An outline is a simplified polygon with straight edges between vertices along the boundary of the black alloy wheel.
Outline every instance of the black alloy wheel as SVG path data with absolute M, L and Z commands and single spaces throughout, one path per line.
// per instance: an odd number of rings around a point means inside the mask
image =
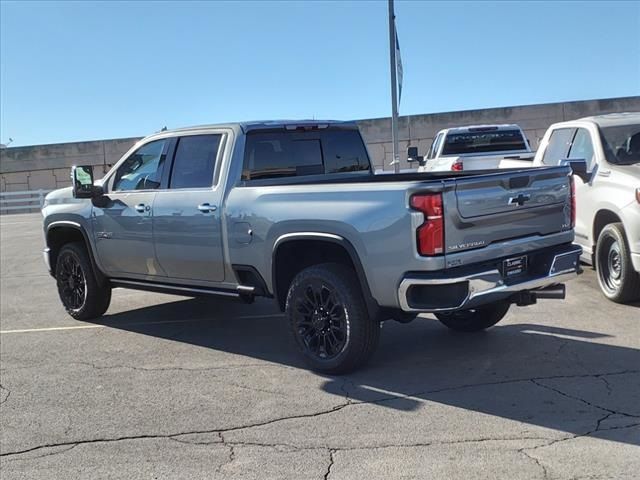
M 301 295 L 296 298 L 292 315 L 294 326 L 308 351 L 321 360 L 333 359 L 342 352 L 348 342 L 350 331 L 345 308 L 334 287 L 318 279 L 314 279 L 306 284 Z
M 285 309 L 292 335 L 299 350 L 308 365 L 314 370 L 329 374 L 343 374 L 354 370 L 367 362 L 377 347 L 380 333 L 380 323 L 370 317 L 365 303 L 361 285 L 355 272 L 350 266 L 334 263 L 325 263 L 308 267 L 299 272 L 292 281 L 287 294 Z
M 80 310 L 86 301 L 87 285 L 86 277 L 81 265 L 79 258 L 71 251 L 65 251 L 61 256 L 56 274 L 61 299 L 66 308 L 72 310 Z
M 108 280 L 103 277 L 99 282 L 93 269 L 93 265 L 85 246 L 81 243 L 75 242 L 64 245 L 57 254 L 55 266 L 55 275 L 59 296 L 68 314 L 79 320 L 87 320 L 99 317 L 105 313 L 110 304 L 112 288 Z

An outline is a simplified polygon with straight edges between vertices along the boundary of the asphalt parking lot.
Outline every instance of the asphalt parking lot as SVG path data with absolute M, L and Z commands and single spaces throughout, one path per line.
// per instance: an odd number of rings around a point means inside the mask
M 282 317 L 270 302 L 260 301 L 252 305 L 116 290 L 108 314 L 94 323 L 76 322 L 65 314 L 41 259 L 42 240 L 40 215 L 1 216 L 0 456 L 2 479 L 143 478 L 217 478 L 368 479 L 377 478 L 518 479 L 636 478 L 640 467 L 640 305 L 622 306 L 603 300 L 591 270 L 569 285 L 567 301 L 541 301 L 537 306 L 513 310 L 498 326 L 480 334 L 453 334 L 428 315 L 408 325 L 385 321 L 380 347 L 368 368 L 346 377 L 326 377 L 307 371 L 296 356 Z

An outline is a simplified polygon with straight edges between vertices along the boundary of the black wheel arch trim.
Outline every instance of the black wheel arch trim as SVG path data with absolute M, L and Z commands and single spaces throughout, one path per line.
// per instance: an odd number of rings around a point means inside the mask
M 350 241 L 339 235 L 331 233 L 321 232 L 292 232 L 280 236 L 274 243 L 272 253 L 271 269 L 272 281 L 272 296 L 278 300 L 277 271 L 276 257 L 279 247 L 286 243 L 293 241 L 306 240 L 310 240 L 330 243 L 339 245 L 347 252 L 355 268 L 356 274 L 361 287 L 368 313 L 373 318 L 379 318 L 382 310 L 372 294 L 370 288 L 363 266 L 356 249 Z
M 54 230 L 59 228 L 62 229 L 73 229 L 80 232 L 84 240 L 85 246 L 89 255 L 95 278 L 99 285 L 102 285 L 108 281 L 108 277 L 104 274 L 97 263 L 93 246 L 85 229 L 80 223 L 68 220 L 61 220 L 59 221 L 54 221 L 47 225 L 45 240 L 48 248 L 51 248 L 50 241 L 50 233 Z M 55 268 L 55 265 L 52 264 L 52 273 Z

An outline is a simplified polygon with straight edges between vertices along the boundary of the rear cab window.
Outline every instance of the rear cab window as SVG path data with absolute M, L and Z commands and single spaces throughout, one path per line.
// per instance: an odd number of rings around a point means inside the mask
M 490 152 L 499 152 L 521 150 L 527 150 L 526 141 L 521 131 L 517 129 L 505 130 L 486 130 L 478 128 L 479 129 L 472 129 L 468 132 L 458 133 L 450 133 L 446 136 L 442 152 L 443 156 L 451 155 L 472 154 L 478 154 Z
M 242 177 L 244 181 L 349 172 L 370 172 L 370 162 L 362 138 L 356 129 L 331 129 L 298 131 L 279 130 L 259 130 L 247 133 Z

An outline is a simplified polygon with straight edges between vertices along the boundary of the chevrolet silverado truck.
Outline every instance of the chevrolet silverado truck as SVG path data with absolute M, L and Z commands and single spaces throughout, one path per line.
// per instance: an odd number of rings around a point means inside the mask
M 514 168 L 531 167 L 535 153 L 530 150 L 529 142 L 521 128 L 515 124 L 503 124 L 501 125 L 484 125 L 450 128 L 439 131 L 433 141 L 426 158 L 422 158 L 419 162 L 418 172 L 477 170 L 486 170 L 500 168 Z M 409 161 L 415 161 L 415 157 L 410 157 Z
M 451 330 L 478 331 L 494 325 L 504 317 L 512 304 L 530 305 L 540 298 L 564 298 L 564 282 L 579 274 L 580 247 L 574 244 L 571 170 L 568 166 L 502 171 L 375 175 L 365 146 L 355 122 L 288 121 L 226 124 L 159 132 L 138 142 L 99 182 L 94 180 L 91 166 L 77 166 L 72 169 L 72 187 L 49 193 L 44 208 L 45 258 L 66 311 L 75 319 L 88 320 L 105 314 L 114 288 L 131 288 L 189 296 L 206 295 L 236 298 L 250 303 L 255 297 L 273 298 L 286 315 L 296 345 L 312 369 L 333 374 L 345 373 L 365 363 L 376 349 L 382 320 L 410 321 L 422 312 L 432 313 Z
M 574 167 L 581 162 L 579 175 L 576 175 L 576 195 L 577 207 L 575 232 L 576 242 L 583 247 L 582 261 L 595 267 L 600 288 L 608 299 L 620 303 L 640 301 L 640 112 L 601 115 L 557 123 L 550 126 L 544 136 L 534 161 L 534 166 L 547 166 L 568 163 Z

